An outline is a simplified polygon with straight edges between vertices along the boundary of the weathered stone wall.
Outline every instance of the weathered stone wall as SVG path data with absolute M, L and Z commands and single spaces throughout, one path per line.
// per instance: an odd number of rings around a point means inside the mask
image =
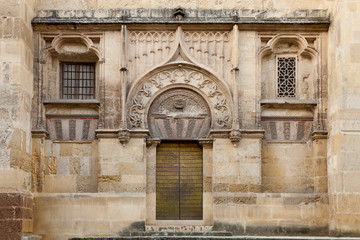
M 326 235 L 328 232 L 328 220 L 329 214 L 327 194 L 303 194 L 299 193 L 295 194 L 279 193 L 253 193 L 251 194 L 229 194 L 226 201 L 222 198 L 214 198 L 214 213 L 215 221 L 214 230 L 224 230 L 231 231 L 238 235 L 248 234 L 285 235 L 299 235 L 303 234 L 318 235 Z
M 97 192 L 97 174 L 98 170 L 97 155 L 97 142 L 89 143 L 51 143 L 47 140 L 47 152 L 43 168 L 45 171 L 43 192 L 54 193 L 62 193 L 67 192 L 71 193 L 80 192 Z
M 33 53 L 31 20 L 34 14 L 32 7 L 33 2 L 19 1 L 15 3 L 8 3 L 2 0 L 1 5 L 1 32 L 0 36 L 1 46 L 1 52 L 0 56 L 1 66 L 1 86 L 0 90 L 1 102 L 1 120 L 0 127 L 1 131 L 0 160 L 0 167 L 5 168 L 10 167 L 23 170 L 27 172 L 31 172 L 31 137 L 30 106 L 32 95 L 32 73 Z
M 129 143 L 123 146 L 120 143 L 118 139 L 108 139 L 104 138 L 99 140 L 99 171 L 98 176 L 99 192 L 126 193 L 146 193 L 146 148 L 144 139 L 131 139 Z
M 330 229 L 332 233 L 341 235 L 348 234 L 359 234 L 360 209 L 356 203 L 359 202 L 360 194 L 359 181 L 360 177 L 359 158 L 359 150 L 358 143 L 360 139 L 359 134 L 360 127 L 359 122 L 360 113 L 359 106 L 359 91 L 360 87 L 358 77 L 360 70 L 360 29 L 358 24 L 360 21 L 360 3 L 357 1 L 349 1 L 337 1 L 331 11 L 332 22 L 329 31 L 329 46 L 328 50 L 329 62 L 329 100 L 328 105 L 329 111 L 328 115 L 329 121 L 328 163 L 329 179 L 329 191 L 331 211 Z
M 259 139 L 249 139 L 243 138 L 241 144 L 238 144 L 234 147 L 228 139 L 216 139 L 214 143 L 213 152 L 213 172 L 214 192 L 221 196 L 221 194 L 234 193 L 260 192 L 261 182 L 261 145 Z
M 22 235 L 26 233 L 32 232 L 32 206 L 31 181 L 32 161 L 31 150 L 31 124 L 30 115 L 31 107 L 33 72 L 32 74 L 33 60 L 33 46 L 31 20 L 34 15 L 33 7 L 34 1 L 24 1 L 0 1 L 0 104 L 0 213 L 0 237 L 7 240 L 20 240 Z
M 314 172 L 311 142 L 306 143 L 294 143 L 290 144 L 284 143 L 264 143 L 262 150 L 262 191 L 276 193 L 314 193 Z

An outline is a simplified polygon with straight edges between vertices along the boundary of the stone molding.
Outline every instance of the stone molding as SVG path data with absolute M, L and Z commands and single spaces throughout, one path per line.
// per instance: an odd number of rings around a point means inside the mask
M 159 139 L 147 139 L 146 141 L 146 145 L 149 147 L 157 147 L 161 142 L 161 140 Z
M 327 139 L 328 137 L 328 132 L 326 131 L 316 130 L 312 133 L 311 137 L 314 142 L 314 140 L 323 139 Z
M 264 136 L 265 130 L 261 129 L 240 129 L 242 139 L 243 138 L 255 138 L 255 139 L 257 138 L 262 139 Z
M 199 140 L 199 144 L 205 148 L 212 148 L 213 146 L 213 139 L 199 139 L 198 142 Z
M 210 137 L 211 139 L 222 138 L 229 138 L 229 133 L 230 135 L 231 130 L 211 130 L 210 133 Z
M 96 131 L 95 129 L 96 137 L 96 138 L 100 139 L 101 138 L 118 138 L 119 130 L 117 129 L 97 129 Z
M 330 25 L 330 20 L 326 10 L 310 9 L 311 10 L 304 9 L 291 11 L 279 10 L 245 9 L 225 9 L 221 10 L 199 9 L 183 9 L 183 17 L 179 18 L 176 15 L 176 9 L 102 9 L 100 10 L 41 10 L 37 12 L 36 17 L 32 20 L 32 24 L 114 24 L 149 23 L 184 24 L 188 23 L 195 24 L 214 24 L 218 23 L 223 24 L 277 24 L 323 24 Z
M 48 136 L 48 132 L 44 129 L 35 129 L 31 131 L 33 139 L 34 138 L 46 138 Z

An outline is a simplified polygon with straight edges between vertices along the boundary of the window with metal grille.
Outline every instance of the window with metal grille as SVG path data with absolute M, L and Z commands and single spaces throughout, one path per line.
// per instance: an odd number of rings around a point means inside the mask
M 61 65 L 61 98 L 66 99 L 91 99 L 95 98 L 95 63 L 65 63 L 64 61 Z
M 295 97 L 296 95 L 296 57 L 277 57 L 277 96 L 280 97 Z

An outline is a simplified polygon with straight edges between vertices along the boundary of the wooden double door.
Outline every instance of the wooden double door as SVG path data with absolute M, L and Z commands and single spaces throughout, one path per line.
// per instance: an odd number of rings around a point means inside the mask
M 168 142 L 166 143 L 161 143 L 157 149 L 156 174 L 156 220 L 202 220 L 203 210 L 203 155 L 202 148 L 197 142 Z

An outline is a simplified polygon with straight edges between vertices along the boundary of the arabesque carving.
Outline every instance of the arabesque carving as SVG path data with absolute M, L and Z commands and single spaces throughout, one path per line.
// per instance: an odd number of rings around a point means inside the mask
M 171 85 L 180 86 L 184 88 L 188 87 L 197 89 L 201 95 L 205 96 L 212 112 L 212 128 L 217 129 L 226 128 L 226 129 L 231 127 L 231 107 L 227 98 L 227 97 L 218 84 L 211 78 L 199 71 L 185 67 L 180 67 L 164 70 L 153 75 L 140 85 L 129 102 L 129 116 L 128 114 L 130 128 L 147 128 L 146 120 L 147 110 L 153 97 L 154 96 L 161 92 L 161 90 Z

